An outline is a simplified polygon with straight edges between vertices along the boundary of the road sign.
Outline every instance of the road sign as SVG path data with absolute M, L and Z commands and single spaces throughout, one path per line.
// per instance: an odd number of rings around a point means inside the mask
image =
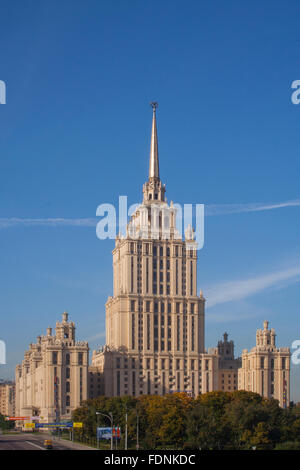
M 107 440 L 111 439 L 112 433 L 112 428 L 110 427 L 97 427 L 97 439 L 107 439 Z M 113 438 L 116 438 L 120 439 L 121 435 L 121 431 L 120 427 L 114 427 L 113 430 Z
M 71 422 L 67 422 L 65 423 L 36 423 L 35 426 L 37 428 L 42 428 L 49 427 L 47 428 L 56 427 L 62 427 L 71 428 L 73 427 L 73 423 Z
M 73 428 L 82 428 L 83 427 L 83 423 L 81 422 L 73 422 Z
M 28 416 L 26 417 L 6 417 L 5 419 L 8 421 L 21 421 L 28 420 L 31 418 Z
M 25 423 L 25 429 L 31 429 L 35 428 L 35 423 Z

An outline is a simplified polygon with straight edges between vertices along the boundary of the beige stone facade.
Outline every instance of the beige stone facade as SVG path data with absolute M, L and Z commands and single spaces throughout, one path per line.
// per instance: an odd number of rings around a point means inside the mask
M 29 348 L 25 353 L 23 362 L 16 367 L 16 416 L 41 416 L 41 422 L 52 422 L 70 418 L 72 410 L 78 407 L 82 401 L 88 398 L 88 376 L 89 350 L 87 342 L 75 341 L 75 323 L 68 321 L 68 315 L 65 311 L 62 316 L 62 321 L 56 323 L 55 335 L 52 335 L 52 329 L 48 327 L 46 335 L 38 336 L 36 343 L 31 343 Z
M 201 291 L 197 293 L 197 246 L 192 228 L 187 226 L 184 239 L 176 226 L 176 206 L 166 200 L 165 187 L 160 180 L 156 120 L 156 106 L 153 106 L 149 177 L 143 188 L 143 200 L 130 219 L 126 233 L 117 237 L 113 253 L 113 296 L 108 298 L 106 305 L 106 345 L 92 354 L 92 362 L 89 367 L 89 349 L 87 343 L 75 341 L 75 324 L 68 321 L 68 314 L 64 312 L 62 322 L 57 322 L 55 336 L 49 327 L 46 335 L 38 337 L 25 353 L 23 362 L 16 367 L 16 414 L 23 416 L 40 416 L 46 423 L 70 418 L 72 410 L 79 406 L 83 400 L 104 394 L 110 396 L 153 394 L 163 395 L 168 393 L 185 392 L 194 397 L 210 391 L 233 391 L 240 389 L 256 392 L 268 398 L 273 397 L 279 400 L 281 406 L 289 405 L 290 381 L 290 352 L 288 348 L 277 348 L 275 344 L 275 331 L 268 329 L 268 322 L 264 322 L 264 329 L 257 331 L 256 346 L 249 352 L 245 350 L 241 358 L 234 358 L 234 344 L 225 333 L 216 348 L 205 349 L 205 300 Z
M 224 333 L 223 337 L 223 341 L 219 341 L 216 349 L 216 353 L 218 356 L 218 390 L 231 392 L 237 390 L 238 390 L 238 370 L 241 366 L 241 358 L 234 358 L 234 343 L 232 340 L 228 341 L 228 334 Z
M 289 405 L 290 395 L 290 352 L 289 348 L 276 348 L 276 335 L 274 329 L 268 329 L 268 323 L 266 320 L 263 325 L 263 329 L 258 329 L 256 335 L 256 346 L 249 351 L 243 349 L 242 358 L 242 367 L 238 370 L 239 380 L 239 389 L 255 392 L 267 398 L 274 398 L 279 400 L 281 406 L 285 407 Z
M 165 187 L 160 180 L 159 170 L 155 108 L 154 107 L 150 158 L 149 179 L 143 187 L 143 202 L 132 216 L 127 228 L 127 236 L 117 237 L 115 247 L 113 251 L 114 295 L 108 299 L 106 306 L 106 346 L 104 350 L 94 354 L 92 358 L 92 366 L 98 366 L 104 375 L 104 390 L 106 395 L 138 395 L 146 393 L 157 394 L 184 391 L 195 396 L 204 391 L 213 389 L 217 380 L 216 359 L 205 353 L 204 344 L 204 310 L 205 300 L 202 295 L 197 295 L 197 252 L 193 232 L 189 227 L 186 233 L 186 240 L 182 239 L 176 227 L 176 210 L 172 203 L 168 205 L 165 196 Z
M 257 347 L 249 353 L 243 352 L 243 359 L 234 357 L 234 345 L 226 333 L 216 348 L 206 350 L 204 328 L 205 300 L 201 292 L 197 294 L 197 249 L 192 228 L 188 227 L 183 240 L 176 226 L 176 209 L 172 202 L 168 205 L 165 194 L 165 187 L 160 180 L 156 120 L 156 105 L 154 104 L 153 113 L 148 181 L 143 185 L 143 202 L 136 210 L 128 223 L 126 235 L 117 237 L 113 254 L 113 297 L 109 297 L 106 306 L 106 345 L 99 350 L 93 352 L 90 379 L 93 384 L 93 396 L 100 391 L 108 396 L 152 394 L 163 394 L 182 391 L 195 397 L 202 393 L 215 390 L 232 391 L 239 389 L 255 391 L 265 396 L 275 396 L 282 406 L 289 401 L 289 349 L 277 350 L 270 339 L 270 345 L 261 342 L 267 333 L 261 333 Z M 261 357 L 265 358 L 265 368 L 270 368 L 270 374 L 264 369 L 263 375 L 259 368 Z M 264 386 L 259 382 L 263 376 Z
M 3 382 L 5 383 L 0 383 L 0 413 L 4 416 L 15 416 L 15 384 L 12 382 Z

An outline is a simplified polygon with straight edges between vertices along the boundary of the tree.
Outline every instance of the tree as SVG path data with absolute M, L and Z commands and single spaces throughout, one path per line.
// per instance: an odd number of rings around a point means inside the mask
M 14 428 L 15 424 L 15 422 L 13 421 L 8 421 L 6 420 L 4 415 L 0 414 L 0 429 L 5 430 L 9 430 Z
M 255 429 L 249 440 L 249 442 L 252 448 L 254 447 L 258 450 L 261 450 L 272 449 L 273 447 L 272 443 L 269 436 L 269 432 L 268 425 L 264 422 L 260 422 L 255 428 Z

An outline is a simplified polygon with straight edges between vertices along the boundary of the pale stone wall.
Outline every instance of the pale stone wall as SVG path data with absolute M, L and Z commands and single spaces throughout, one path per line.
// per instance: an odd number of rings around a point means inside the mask
M 78 407 L 82 401 L 88 398 L 88 378 L 89 350 L 87 342 L 75 341 L 75 324 L 68 321 L 68 314 L 64 312 L 62 322 L 56 322 L 56 333 L 52 336 L 52 329 L 48 327 L 46 335 L 37 337 L 37 343 L 31 343 L 29 349 L 25 353 L 23 363 L 16 367 L 16 415 L 21 416 L 40 416 L 42 421 L 48 422 L 71 417 L 72 410 Z
M 239 389 L 250 391 L 258 393 L 266 398 L 273 398 L 279 400 L 280 406 L 285 407 L 289 405 L 290 397 L 290 352 L 289 348 L 277 348 L 275 342 L 275 333 L 274 329 L 268 329 L 268 322 L 264 322 L 264 326 L 262 330 L 258 328 L 256 338 L 256 346 L 249 352 L 245 349 L 242 354 L 242 366 L 239 370 Z
M 15 416 L 15 384 L 10 382 L 3 382 L 5 383 L 0 383 L 0 414 L 1 414 L 5 416 Z

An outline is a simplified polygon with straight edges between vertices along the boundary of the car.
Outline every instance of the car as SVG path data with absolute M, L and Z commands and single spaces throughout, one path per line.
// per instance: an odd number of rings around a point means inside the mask
M 53 449 L 52 440 L 47 439 L 47 440 L 44 441 L 44 447 L 49 450 L 52 449 Z

